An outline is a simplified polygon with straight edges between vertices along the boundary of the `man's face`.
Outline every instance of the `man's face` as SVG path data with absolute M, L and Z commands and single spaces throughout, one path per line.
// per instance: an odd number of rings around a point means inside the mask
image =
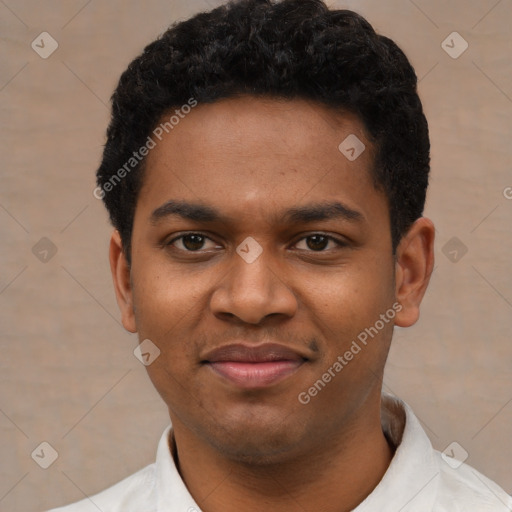
M 150 339 L 162 352 L 147 369 L 151 379 L 168 406 L 175 431 L 186 431 L 230 457 L 242 460 L 279 460 L 325 444 L 325 437 L 355 426 L 369 413 L 368 403 L 380 394 L 382 373 L 392 334 L 392 320 L 366 341 L 345 365 L 332 367 L 350 348 L 361 332 L 373 326 L 395 301 L 394 265 L 386 197 L 374 188 L 371 178 L 372 150 L 361 123 L 353 114 L 335 115 L 325 107 L 301 100 L 283 101 L 245 97 L 196 106 L 148 155 L 143 186 L 139 196 L 133 227 L 131 279 L 134 316 L 132 330 L 138 329 L 140 340 Z M 367 145 L 361 155 L 351 162 L 337 147 L 351 134 Z M 182 208 L 179 216 L 169 201 L 204 206 L 217 215 L 186 216 L 193 208 Z M 330 367 L 332 379 L 315 394 L 307 392 Z M 335 202 L 345 208 L 329 208 L 323 218 L 313 212 Z M 301 216 L 302 209 L 313 210 Z

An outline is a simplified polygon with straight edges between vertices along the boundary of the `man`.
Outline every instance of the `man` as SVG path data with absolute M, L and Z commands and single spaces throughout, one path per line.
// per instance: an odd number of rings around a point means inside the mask
M 465 463 L 455 469 L 435 451 L 411 409 L 397 398 L 382 393 L 383 372 L 394 328 L 414 325 L 433 267 L 434 226 L 423 214 L 429 169 L 428 127 L 416 89 L 416 74 L 401 50 L 391 40 L 376 34 L 366 20 L 349 10 L 328 10 L 321 0 L 238 1 L 174 25 L 128 66 L 114 94 L 112 118 L 94 195 L 103 198 L 115 228 L 110 247 L 110 263 L 124 328 L 139 335 L 141 355 L 152 381 L 168 407 L 172 426 L 166 429 L 159 444 L 156 462 L 99 494 L 58 510 L 63 512 L 236 511 L 388 512 L 511 511 L 512 499 L 501 488 Z

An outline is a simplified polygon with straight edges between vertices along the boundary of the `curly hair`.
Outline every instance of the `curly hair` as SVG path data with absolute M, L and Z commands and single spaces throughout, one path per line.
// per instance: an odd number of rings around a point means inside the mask
M 388 201 L 393 252 L 411 225 L 423 213 L 430 166 L 430 145 L 427 123 L 417 91 L 417 77 L 405 54 L 391 39 L 378 34 L 362 16 L 350 10 L 330 10 L 322 0 L 235 0 L 210 11 L 200 13 L 187 20 L 174 24 L 130 63 L 122 75 L 112 97 L 112 114 L 101 164 L 97 172 L 97 185 L 114 227 L 119 230 L 125 255 L 130 263 L 131 237 L 137 199 L 143 180 L 145 158 L 133 159 L 134 151 L 143 146 L 164 115 L 193 101 L 208 103 L 224 98 L 248 95 L 290 99 L 298 98 L 311 100 L 356 114 L 362 122 L 375 150 L 374 164 L 371 170 L 374 186 L 384 192 Z M 133 169 L 126 169 L 126 162 L 131 159 Z

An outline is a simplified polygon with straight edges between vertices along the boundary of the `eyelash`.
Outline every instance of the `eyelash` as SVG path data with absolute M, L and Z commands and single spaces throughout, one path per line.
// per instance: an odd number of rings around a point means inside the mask
M 347 247 L 348 243 L 342 241 L 336 238 L 326 234 L 319 232 L 315 232 L 299 239 L 294 245 L 295 245 L 301 241 L 311 237 L 319 235 L 330 241 L 335 242 L 338 246 L 338 248 Z M 193 235 L 197 235 L 205 239 L 213 241 L 210 237 L 200 232 L 188 232 L 180 235 L 165 243 L 164 246 L 172 246 L 173 243 L 188 236 Z M 183 252 L 200 254 L 202 252 L 201 249 L 196 251 L 192 251 L 184 249 L 177 249 L 176 247 L 172 247 L 175 249 Z M 310 250 L 306 250 L 306 252 L 319 253 L 328 252 L 328 250 L 322 250 L 318 251 Z

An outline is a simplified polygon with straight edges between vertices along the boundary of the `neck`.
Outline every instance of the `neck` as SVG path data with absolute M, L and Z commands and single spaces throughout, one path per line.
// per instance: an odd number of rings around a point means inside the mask
M 260 512 L 265 505 L 274 512 L 289 512 L 299 510 L 320 510 L 324 512 L 349 512 L 359 505 L 374 489 L 383 477 L 392 459 L 394 450 L 388 443 L 382 431 L 380 420 L 380 400 L 378 414 L 373 411 L 374 422 L 369 423 L 367 418 L 362 422 L 334 435 L 332 440 L 322 442 L 300 456 L 277 463 L 262 465 L 249 465 L 223 457 L 219 452 L 193 435 L 179 422 L 173 424 L 177 453 L 175 457 L 179 471 L 191 494 L 204 512 Z

